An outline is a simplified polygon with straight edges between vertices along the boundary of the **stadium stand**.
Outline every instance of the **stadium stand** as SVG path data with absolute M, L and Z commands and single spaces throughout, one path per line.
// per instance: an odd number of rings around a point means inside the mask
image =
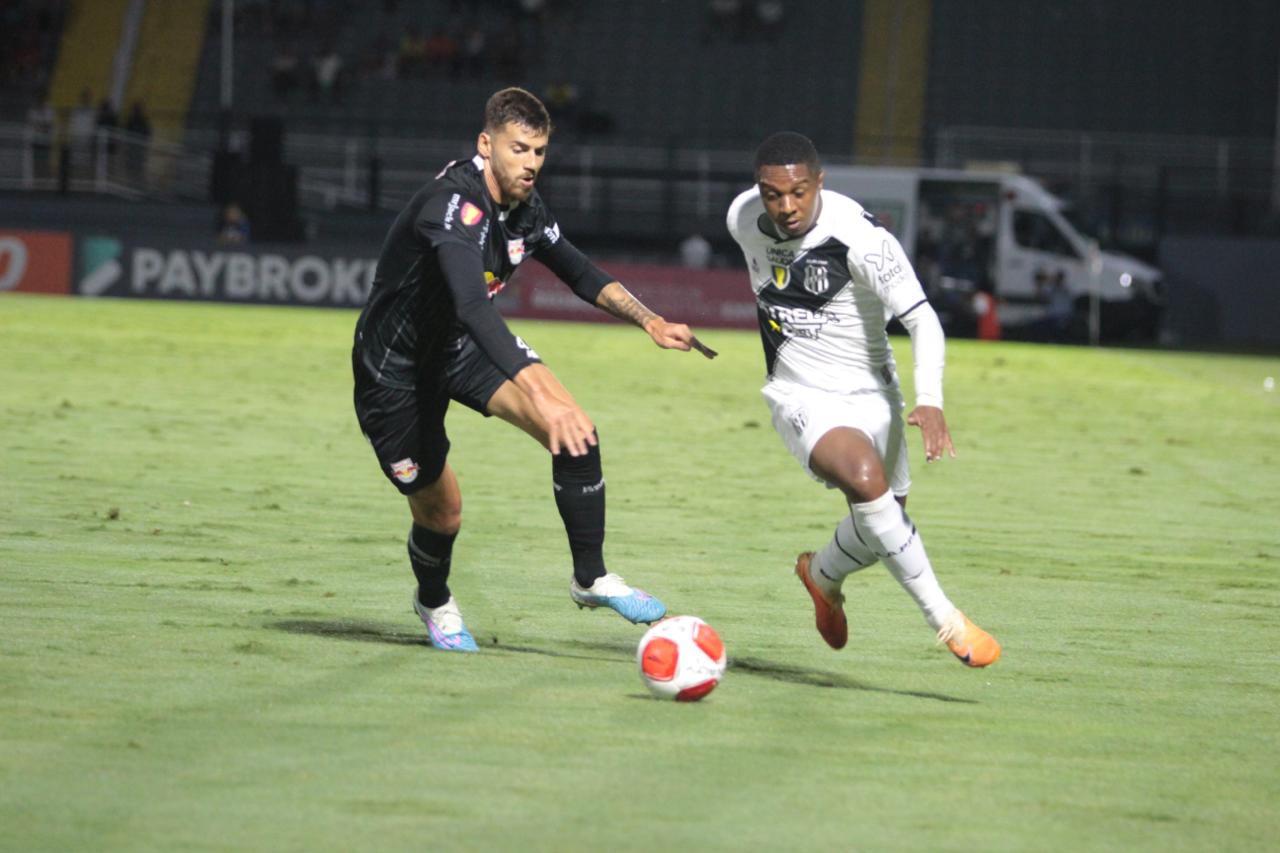
M 236 108 L 242 114 L 280 112 L 294 129 L 327 133 L 376 132 L 385 136 L 470 135 L 475 132 L 477 106 L 495 87 L 517 82 L 539 93 L 564 82 L 578 88 L 577 115 L 561 124 L 562 135 L 641 144 L 742 148 L 780 122 L 804 130 L 826 149 L 847 154 L 851 144 L 853 108 L 857 92 L 860 4 L 821 0 L 806 4 L 805 15 L 785 22 L 773 38 L 760 32 L 707 41 L 702 3 L 551 2 L 545 19 L 534 25 L 500 3 L 482 3 L 472 16 L 452 12 L 446 0 L 397 3 L 391 13 L 381 4 L 321 3 L 308 19 L 281 22 L 268 4 L 236 32 Z M 452 63 L 393 74 L 394 64 L 377 61 L 407 34 L 455 33 L 459 43 L 474 25 L 484 31 L 487 48 L 479 64 Z M 270 68 L 282 51 L 291 49 L 305 78 L 313 60 L 331 45 L 343 58 L 346 90 L 339 104 L 312 96 L 306 83 L 282 98 L 273 91 Z M 214 128 L 218 109 L 220 37 L 216 25 L 205 45 L 192 112 L 198 127 Z M 821 78 L 822 86 L 796 86 L 793 75 L 779 72 L 779 64 L 794 65 L 795 74 Z M 500 61 L 504 47 L 515 46 L 516 61 Z

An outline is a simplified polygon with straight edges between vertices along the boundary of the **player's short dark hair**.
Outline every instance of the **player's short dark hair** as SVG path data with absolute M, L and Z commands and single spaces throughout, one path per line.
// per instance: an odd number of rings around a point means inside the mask
M 762 167 L 770 165 L 806 165 L 814 175 L 821 171 L 819 155 L 812 141 L 802 134 L 790 131 L 783 131 L 774 134 L 765 139 L 757 149 L 755 159 L 755 171 L 758 176 Z
M 486 102 L 484 131 L 492 133 L 500 129 L 507 123 L 515 123 L 531 131 L 551 133 L 551 119 L 545 106 L 536 96 L 524 89 L 517 87 L 507 87 L 493 94 Z

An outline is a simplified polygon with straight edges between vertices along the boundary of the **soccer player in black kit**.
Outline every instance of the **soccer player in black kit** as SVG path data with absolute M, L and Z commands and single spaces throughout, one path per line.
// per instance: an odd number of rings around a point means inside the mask
M 413 521 L 408 543 L 409 561 L 419 584 L 412 603 L 438 650 L 476 651 L 447 583 L 453 544 L 461 524 L 461 497 L 456 477 L 447 460 L 450 445 L 443 422 L 451 398 L 487 416 L 495 415 L 525 431 L 551 451 L 554 494 L 567 533 L 573 561 L 572 600 L 582 607 L 609 607 L 633 623 L 657 621 L 666 613 L 663 603 L 606 570 L 603 555 L 605 493 L 598 439 L 591 419 L 525 342 L 511 333 L 491 301 L 522 261 L 535 256 L 584 300 L 643 329 L 659 347 L 714 354 L 699 343 L 685 324 L 669 323 L 648 309 L 564 238 L 533 186 L 547 153 L 551 124 L 544 104 L 524 89 L 506 88 L 489 98 L 475 158 L 450 163 L 414 196 L 395 221 L 383 245 L 369 299 L 357 323 L 353 359 L 356 416 L 388 479 L 408 499 Z

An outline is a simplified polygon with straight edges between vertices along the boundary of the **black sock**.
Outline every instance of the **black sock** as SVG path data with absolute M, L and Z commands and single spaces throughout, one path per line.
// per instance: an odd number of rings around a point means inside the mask
M 589 446 L 585 456 L 574 457 L 565 452 L 553 457 L 553 482 L 556 503 L 565 527 L 573 560 L 575 579 L 580 586 L 589 587 L 606 572 L 602 551 L 605 532 L 605 483 L 602 472 L 599 446 Z
M 449 600 L 450 595 L 447 580 L 450 571 L 452 547 L 457 534 L 442 534 L 414 523 L 408 541 L 408 549 L 411 566 L 418 581 L 418 600 L 423 606 L 431 608 L 442 606 Z

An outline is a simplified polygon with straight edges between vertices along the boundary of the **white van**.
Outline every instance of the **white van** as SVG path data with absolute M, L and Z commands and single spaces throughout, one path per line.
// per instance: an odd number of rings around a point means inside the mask
M 1097 289 L 1102 335 L 1111 339 L 1127 337 L 1154 339 L 1164 302 L 1162 272 L 1129 256 L 1101 251 L 1069 221 L 1067 205 L 1029 177 L 1012 173 L 930 169 L 826 166 L 824 186 L 854 198 L 895 234 L 906 249 L 924 286 L 949 331 L 961 334 L 974 332 L 974 295 L 982 291 L 995 296 L 1001 326 L 1017 334 L 1078 340 L 1087 337 L 1091 294 Z

